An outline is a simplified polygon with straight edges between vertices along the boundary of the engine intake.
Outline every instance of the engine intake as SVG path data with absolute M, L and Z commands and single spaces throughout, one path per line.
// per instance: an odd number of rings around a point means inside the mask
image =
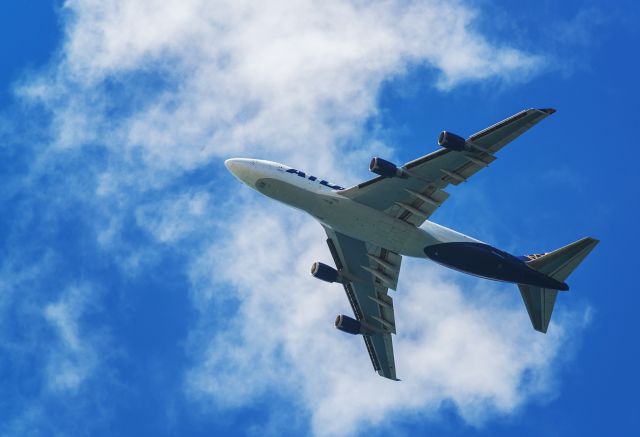
M 319 262 L 315 262 L 312 266 L 311 271 L 311 275 L 318 279 L 331 283 L 337 282 L 341 282 L 339 272 L 335 269 L 323 263 Z
M 439 136 L 438 140 L 438 144 L 443 147 L 452 150 L 461 152 L 462 151 L 468 151 L 472 150 L 472 148 L 465 139 L 457 135 L 447 131 L 442 131 Z
M 355 335 L 364 333 L 362 323 L 346 315 L 338 315 L 335 320 L 335 327 L 340 330 L 347 333 Z
M 402 176 L 403 171 L 394 164 L 390 162 L 378 157 L 374 157 L 371 161 L 369 167 L 370 171 L 386 178 L 390 178 L 398 176 Z

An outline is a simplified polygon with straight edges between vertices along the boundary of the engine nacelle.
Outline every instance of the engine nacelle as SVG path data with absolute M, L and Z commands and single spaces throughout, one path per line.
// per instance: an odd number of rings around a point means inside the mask
M 323 263 L 319 262 L 315 262 L 312 266 L 311 273 L 314 277 L 330 283 L 341 282 L 339 272 L 335 269 Z
M 335 320 L 335 327 L 340 330 L 347 333 L 355 335 L 364 333 L 363 325 L 358 321 L 346 315 L 338 315 Z
M 450 132 L 442 131 L 439 136 L 438 140 L 438 144 L 443 147 L 452 150 L 461 152 L 462 151 L 469 151 L 473 149 L 471 147 L 464 138 Z
M 369 167 L 370 171 L 386 178 L 390 178 L 398 176 L 402 176 L 403 173 L 401 169 L 398 169 L 396 165 L 390 162 L 378 157 L 374 157 L 371 161 Z

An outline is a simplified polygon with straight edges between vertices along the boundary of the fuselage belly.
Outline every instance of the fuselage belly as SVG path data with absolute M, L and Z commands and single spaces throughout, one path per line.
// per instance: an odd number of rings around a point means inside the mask
M 423 230 L 379 211 L 358 203 L 329 190 L 325 192 L 311 191 L 306 190 L 302 187 L 272 178 L 263 178 L 256 181 L 256 188 L 262 193 L 267 196 L 308 213 L 324 225 L 339 232 L 360 240 L 369 242 L 403 255 L 415 257 L 426 257 L 423 248 L 441 241 Z

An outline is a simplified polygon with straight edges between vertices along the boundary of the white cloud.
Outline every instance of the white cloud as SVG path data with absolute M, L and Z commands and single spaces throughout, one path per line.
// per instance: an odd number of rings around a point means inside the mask
M 507 47 L 493 46 L 473 29 L 475 13 L 461 3 L 433 1 L 390 1 L 370 3 L 336 1 L 277 1 L 266 3 L 247 1 L 104 1 L 76 0 L 65 3 L 71 18 L 60 62 L 54 65 L 49 75 L 20 87 L 21 93 L 55 109 L 53 125 L 59 147 L 73 147 L 89 142 L 105 143 L 126 163 L 143 161 L 144 168 L 174 172 L 197 167 L 210 160 L 231 155 L 267 155 L 275 159 L 286 158 L 300 166 L 313 165 L 316 171 L 334 173 L 334 156 L 345 154 L 339 146 L 361 135 L 363 123 L 377 112 L 376 97 L 382 83 L 414 66 L 426 65 L 436 73 L 435 84 L 445 90 L 460 83 L 491 78 L 507 80 L 525 77 L 541 67 L 542 58 Z M 161 173 L 135 179 L 139 185 L 159 177 Z
M 210 219 L 205 215 L 211 212 L 210 201 L 210 195 L 205 192 L 189 192 L 141 206 L 136 209 L 136 218 L 138 225 L 147 229 L 159 242 L 172 243 L 188 235 L 192 235 L 195 231 L 203 225 L 203 221 L 207 221 Z
M 278 389 L 310 410 L 315 433 L 351 433 L 363 424 L 380 423 L 401 412 L 433 413 L 444 400 L 452 400 L 467 421 L 479 424 L 493 413 L 509 413 L 532 395 L 547 390 L 552 360 L 567 328 L 555 322 L 547 338 L 531 331 L 524 309 L 497 298 L 489 303 L 460 291 L 453 279 L 427 264 L 406 262 L 396 301 L 400 336 L 396 337 L 397 363 L 403 383 L 393 383 L 374 375 L 360 338 L 344 336 L 331 327 L 335 313 L 349 308 L 341 290 L 310 280 L 309 265 L 318 258 L 330 262 L 319 226 L 277 207 L 257 208 L 255 196 L 230 190 L 227 197 L 195 191 L 177 194 L 167 188 L 183 172 L 217 165 L 222 157 L 249 155 L 285 161 L 337 180 L 338 163 L 361 162 L 369 150 L 386 148 L 363 128 L 376 113 L 378 92 L 383 83 L 417 66 L 431 72 L 428 83 L 446 92 L 459 84 L 490 79 L 510 81 L 526 77 L 541 67 L 543 59 L 508 46 L 493 45 L 473 28 L 477 13 L 461 2 L 392 0 L 372 3 L 355 1 L 168 1 L 68 0 L 66 41 L 48 73 L 21 85 L 20 94 L 51 109 L 56 150 L 60 153 L 92 143 L 108 150 L 94 188 L 100 244 L 120 252 L 122 217 L 135 208 L 135 222 L 161 243 L 179 246 L 189 240 L 193 303 L 201 315 L 192 331 L 191 354 L 201 360 L 188 374 L 188 393 L 198 399 L 213 400 L 218 407 L 248 404 L 269 390 Z M 53 387 L 71 391 L 89 376 L 94 366 L 91 347 L 78 335 L 78 322 L 83 306 L 74 292 L 48 308 L 45 314 L 60 337 L 60 351 L 53 353 L 50 367 Z M 212 242 L 210 226 L 223 228 Z M 227 313 L 231 299 L 238 303 L 238 309 Z M 137 265 L 140 259 L 131 254 L 129 263 Z M 135 248 L 141 254 L 153 251 L 148 248 Z M 185 237 L 202 236 L 196 243 Z M 153 197 L 139 196 L 153 189 Z
M 547 336 L 533 331 L 515 286 L 507 288 L 485 281 L 479 291 L 463 293 L 451 275 L 425 261 L 405 259 L 399 290 L 394 295 L 399 334 L 394 337 L 398 374 L 403 381 L 395 384 L 373 373 L 362 339 L 334 330 L 332 323 L 336 313 L 351 312 L 341 287 L 320 282 L 310 277 L 309 266 L 315 260 L 331 261 L 320 227 L 301 215 L 289 216 L 271 213 L 266 217 L 248 217 L 228 227 L 229 239 L 221 246 L 215 243 L 191 270 L 194 282 L 201 285 L 205 277 L 215 283 L 207 289 L 219 290 L 199 305 L 205 320 L 209 321 L 206 313 L 225 320 L 199 353 L 203 362 L 188 375 L 188 388 L 195 398 L 213 400 L 219 408 L 246 404 L 273 390 L 304 402 L 311 412 L 314 433 L 321 435 L 351 434 L 369 425 L 383 424 L 404 414 L 423 416 L 435 413 L 444 400 L 452 401 L 462 417 L 471 424 L 481 425 L 490 415 L 511 413 L 528 399 L 551 391 L 559 347 L 566 341 L 565 332 L 580 325 L 564 321 L 559 310 Z M 240 307 L 236 314 L 220 314 L 218 310 L 233 291 Z M 195 338 L 198 344 L 213 333 L 207 330 Z
M 82 331 L 81 320 L 90 302 L 91 289 L 86 286 L 72 286 L 66 290 L 59 300 L 46 306 L 44 310 L 44 316 L 56 334 L 56 341 L 51 345 L 46 373 L 49 388 L 56 392 L 76 392 L 92 374 L 98 363 L 98 359 L 95 342 L 97 338 Z

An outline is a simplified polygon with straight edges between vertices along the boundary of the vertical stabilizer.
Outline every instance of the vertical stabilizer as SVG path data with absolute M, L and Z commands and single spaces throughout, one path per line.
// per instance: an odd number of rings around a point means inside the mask
M 600 241 L 590 237 L 586 237 L 552 252 L 541 255 L 530 256 L 531 260 L 527 262 L 528 266 L 559 281 L 564 281 Z M 543 288 L 522 284 L 518 284 L 524 302 L 533 326 L 538 331 L 546 334 L 557 296 L 557 290 Z

